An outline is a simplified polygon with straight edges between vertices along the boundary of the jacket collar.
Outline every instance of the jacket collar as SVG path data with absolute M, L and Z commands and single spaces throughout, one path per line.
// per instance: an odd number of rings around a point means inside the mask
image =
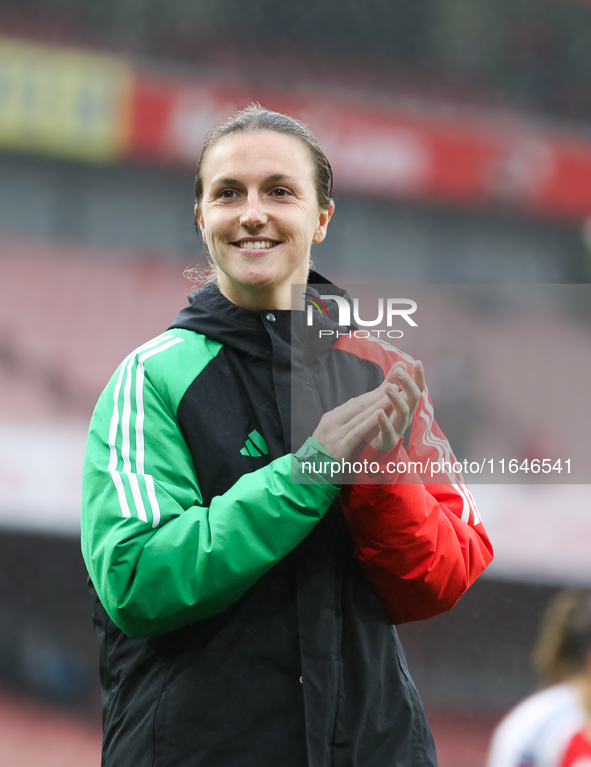
M 327 316 L 315 312 L 313 328 L 306 326 L 306 313 L 287 310 L 272 310 L 277 322 L 270 324 L 264 320 L 270 311 L 252 311 L 234 304 L 225 297 L 214 282 L 210 281 L 201 288 L 190 293 L 188 297 L 189 303 L 177 316 L 169 329 L 180 328 L 191 330 L 256 359 L 270 359 L 272 351 L 270 332 L 289 336 L 293 328 L 294 354 L 305 364 L 327 352 L 336 339 L 337 331 L 343 333 L 351 329 L 338 325 L 338 305 L 332 301 L 326 302 Z M 319 286 L 323 295 L 339 295 L 350 299 L 346 291 L 336 286 L 315 271 L 310 271 L 307 291 L 317 298 L 321 293 L 312 286 Z M 330 330 L 334 333 L 320 335 L 319 330 Z

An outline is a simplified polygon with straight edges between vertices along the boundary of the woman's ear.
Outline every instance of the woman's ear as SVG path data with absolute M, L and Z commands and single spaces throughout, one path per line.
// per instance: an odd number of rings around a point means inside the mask
M 201 237 L 204 244 L 206 244 L 205 232 L 204 228 L 203 219 L 199 204 L 195 204 L 194 210 L 195 220 L 195 227 L 199 232 Z
M 312 239 L 312 242 L 319 243 L 323 241 L 326 235 L 328 224 L 335 210 L 335 204 L 333 200 L 327 208 L 321 208 L 319 215 L 319 224 Z

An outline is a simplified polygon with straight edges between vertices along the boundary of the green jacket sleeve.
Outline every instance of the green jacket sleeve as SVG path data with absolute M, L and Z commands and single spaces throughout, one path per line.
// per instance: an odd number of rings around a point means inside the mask
M 261 576 L 288 553 L 312 530 L 336 497 L 339 488 L 329 483 L 323 474 L 316 475 L 316 482 L 292 483 L 292 472 L 301 473 L 302 458 L 331 459 L 313 439 L 298 454 L 282 456 L 263 468 L 241 477 L 225 494 L 215 497 L 208 508 L 203 506 L 192 459 L 177 422 L 174 397 L 149 358 L 161 352 L 174 370 L 175 347 L 184 340 L 178 333 L 129 356 L 116 373 L 99 400 L 91 422 L 84 468 L 82 508 L 82 553 L 101 602 L 112 619 L 128 636 L 154 636 L 222 611 L 241 597 Z M 150 379 L 150 363 L 159 382 L 159 387 Z

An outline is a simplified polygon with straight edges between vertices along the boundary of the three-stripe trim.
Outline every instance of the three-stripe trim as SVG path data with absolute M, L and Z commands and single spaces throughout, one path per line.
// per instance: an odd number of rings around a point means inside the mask
M 152 516 L 152 527 L 157 527 L 160 521 L 161 515 L 153 477 L 149 474 L 145 474 L 144 399 L 145 363 L 147 359 L 164 351 L 184 340 L 169 334 L 161 336 L 139 347 L 130 354 L 122 363 L 115 387 L 113 399 L 113 412 L 111 417 L 108 440 L 109 450 L 109 460 L 108 469 L 115 487 L 123 517 L 130 517 L 132 513 L 130 501 L 139 519 L 147 523 L 147 513 L 139 481 L 144 485 Z M 133 462 L 131 456 L 131 428 L 132 406 L 131 396 L 135 366 L 135 409 L 136 413 L 134 434 L 135 446 L 135 456 Z M 131 500 L 126 493 L 123 476 L 127 478 L 131 491 Z M 120 416 L 120 397 L 123 386 L 123 408 Z M 120 454 L 118 448 L 118 437 L 120 421 L 121 425 Z M 122 472 L 117 468 L 122 460 Z
M 428 397 L 426 388 L 422 393 L 424 408 L 420 411 L 420 415 L 426 422 L 425 430 L 422 435 L 422 440 L 424 444 L 437 450 L 438 456 L 438 461 L 441 467 L 445 463 L 453 465 L 456 460 L 447 441 L 433 434 L 432 429 L 434 421 L 434 411 Z M 473 496 L 465 483 L 461 473 L 444 471 L 449 479 L 452 487 L 459 493 L 462 499 L 462 511 L 461 520 L 467 524 L 473 516 L 473 524 L 477 526 L 481 521 Z

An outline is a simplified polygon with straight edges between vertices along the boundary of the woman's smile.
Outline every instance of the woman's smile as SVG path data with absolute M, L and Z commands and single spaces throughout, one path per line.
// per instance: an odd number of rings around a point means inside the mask
M 261 238 L 253 239 L 248 239 L 246 238 L 232 244 L 235 248 L 241 251 L 245 251 L 246 256 L 266 255 L 274 248 L 280 244 L 280 242 L 274 240 Z

